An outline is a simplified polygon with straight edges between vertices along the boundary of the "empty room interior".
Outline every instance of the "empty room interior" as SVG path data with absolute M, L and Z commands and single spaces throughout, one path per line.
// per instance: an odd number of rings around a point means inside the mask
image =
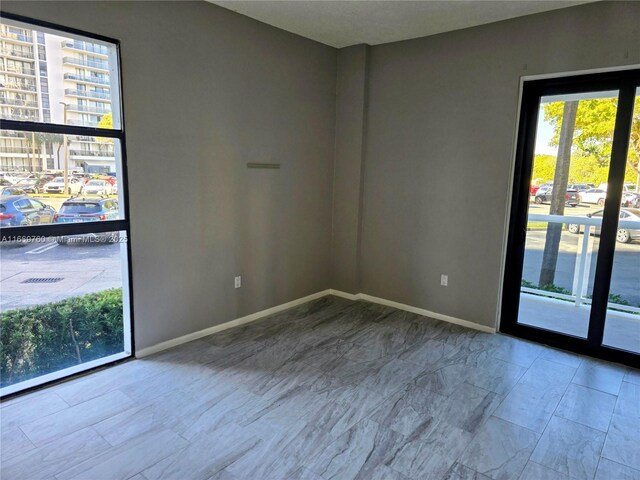
M 518 480 L 640 480 L 640 1 L 570 1 L 27 1 L 7 0 L 0 5 L 0 475 L 3 480 Z

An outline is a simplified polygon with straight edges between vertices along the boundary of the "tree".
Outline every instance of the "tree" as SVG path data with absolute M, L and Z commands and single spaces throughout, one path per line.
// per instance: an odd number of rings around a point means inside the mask
M 105 129 L 113 129 L 113 120 L 112 113 L 110 112 L 101 117 L 100 121 L 98 123 L 97 127 Z M 103 147 L 107 147 L 105 146 L 112 143 L 114 139 L 101 137 L 96 137 L 96 141 L 98 142 L 98 146 L 100 150 L 103 150 Z
M 571 158 L 571 153 L 576 123 L 577 113 L 579 106 L 578 101 L 566 101 L 563 106 L 562 119 L 558 142 L 559 147 L 553 185 L 550 211 L 550 215 L 563 215 L 566 201 L 565 197 L 567 188 Z M 539 286 L 543 287 L 554 283 L 559 247 L 563 223 L 548 223 L 546 238 L 539 281 Z
M 97 126 L 98 128 L 109 129 L 113 129 L 113 119 L 112 114 L 111 112 L 102 116 Z
M 576 155 L 596 160 L 596 166 L 608 168 L 610 157 L 618 102 L 617 98 L 603 98 L 580 101 L 576 117 L 575 130 L 573 144 Z M 640 101 L 636 100 L 634 110 L 625 180 L 637 183 L 640 181 L 639 165 L 640 153 Z M 545 120 L 553 125 L 554 133 L 551 144 L 558 145 L 560 137 L 563 116 L 564 102 L 554 102 L 544 105 Z
M 60 134 L 52 133 L 38 133 L 39 140 L 41 144 L 44 144 L 44 148 L 43 151 L 47 153 L 49 152 L 49 149 L 53 150 L 54 146 L 57 145 L 57 150 L 56 155 L 58 159 L 59 157 L 60 148 L 63 144 L 64 140 L 64 135 Z

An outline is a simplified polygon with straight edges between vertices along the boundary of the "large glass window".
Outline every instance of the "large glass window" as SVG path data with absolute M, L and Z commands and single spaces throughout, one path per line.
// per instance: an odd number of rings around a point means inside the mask
M 121 119 L 118 52 L 117 42 L 33 25 L 3 15 L 0 26 L 0 217 L 0 395 L 5 395 L 131 355 L 129 292 L 129 226 L 127 218 L 124 131 Z

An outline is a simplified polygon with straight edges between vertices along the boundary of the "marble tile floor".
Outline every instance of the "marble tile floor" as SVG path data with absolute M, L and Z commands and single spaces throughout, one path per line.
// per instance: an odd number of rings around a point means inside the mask
M 285 480 L 517 479 L 530 480 L 559 479 L 640 480 L 640 372 L 623 366 L 597 361 L 502 335 L 491 335 L 371 303 L 326 297 L 262 320 L 197 340 L 143 359 L 135 360 L 1 403 L 0 410 L 0 478 L 9 480 L 34 479 L 116 480 L 120 479 Z

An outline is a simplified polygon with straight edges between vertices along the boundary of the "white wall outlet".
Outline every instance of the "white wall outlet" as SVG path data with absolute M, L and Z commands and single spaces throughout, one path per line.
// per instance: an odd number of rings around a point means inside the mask
M 236 276 L 235 278 L 234 285 L 236 289 L 241 287 L 242 283 L 241 276 Z
M 442 274 L 441 277 L 441 286 L 448 286 L 448 275 Z

